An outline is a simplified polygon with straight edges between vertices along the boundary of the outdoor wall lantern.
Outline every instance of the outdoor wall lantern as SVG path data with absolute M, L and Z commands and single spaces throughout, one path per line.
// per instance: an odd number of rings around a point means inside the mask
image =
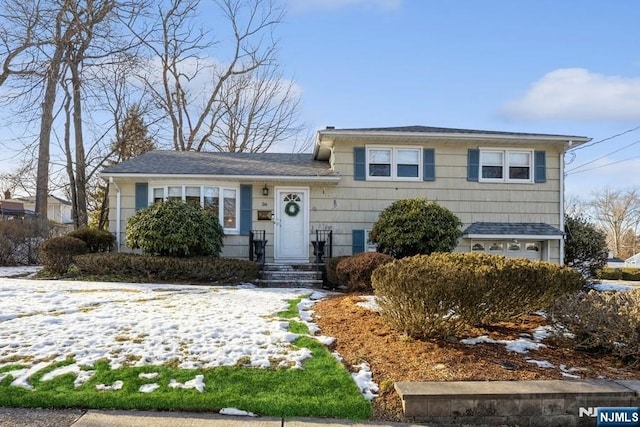
M 262 190 L 263 197 L 264 196 L 268 196 L 269 194 L 269 189 L 266 184 L 265 184 Z

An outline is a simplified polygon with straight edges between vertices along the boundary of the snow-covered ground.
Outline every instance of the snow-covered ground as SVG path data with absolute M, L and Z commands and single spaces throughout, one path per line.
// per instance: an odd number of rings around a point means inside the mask
M 34 274 L 42 268 L 41 266 L 13 266 L 11 267 L 0 267 L 0 277 L 13 277 Z
M 236 287 L 219 287 L 37 280 L 0 278 L 0 366 L 20 364 L 25 368 L 0 374 L 0 380 L 10 374 L 14 379 L 12 385 L 31 389 L 28 380 L 31 375 L 57 361 L 73 356 L 75 363 L 51 371 L 42 380 L 46 380 L 72 372 L 77 376 L 75 383 L 77 387 L 91 378 L 94 372 L 85 368 L 100 360 L 108 360 L 112 368 L 128 365 L 157 365 L 176 360 L 181 368 L 207 368 L 236 365 L 239 361 L 257 368 L 272 367 L 299 368 L 312 353 L 307 349 L 292 346 L 291 342 L 300 336 L 288 331 L 288 321 L 277 318 L 277 313 L 288 308 L 288 301 L 309 293 L 309 289 L 263 289 L 248 285 Z M 329 346 L 333 338 L 315 335 L 320 330 L 312 321 L 312 308 L 316 300 L 324 298 L 326 294 L 315 292 L 299 304 L 299 320 L 306 323 L 315 338 Z M 372 391 L 378 388 L 369 375 L 358 373 L 352 377 L 367 398 L 373 397 Z M 206 385 L 197 377 L 190 381 L 169 385 L 181 388 L 195 388 L 202 392 Z M 116 390 L 123 385 L 117 383 L 97 385 L 104 390 Z M 154 392 L 156 384 L 149 384 L 140 392 Z
M 247 289 L 212 287 L 86 282 L 77 281 L 40 281 L 0 278 L 0 360 L 10 359 L 14 362 L 32 364 L 42 361 L 63 360 L 71 354 L 79 365 L 93 365 L 97 360 L 107 358 L 113 368 L 128 364 L 138 365 L 161 364 L 175 359 L 182 368 L 211 367 L 236 364 L 240 359 L 250 360 L 249 365 L 257 367 L 269 367 L 275 359 L 281 366 L 299 366 L 304 359 L 310 356 L 310 350 L 292 347 L 290 343 L 298 336 L 289 332 L 287 322 L 277 318 L 276 313 L 287 308 L 287 301 L 309 291 L 301 289 Z
M 632 282 L 612 280 L 600 280 L 599 283 L 594 284 L 594 289 L 601 291 L 627 291 L 636 289 L 640 288 L 640 282 Z

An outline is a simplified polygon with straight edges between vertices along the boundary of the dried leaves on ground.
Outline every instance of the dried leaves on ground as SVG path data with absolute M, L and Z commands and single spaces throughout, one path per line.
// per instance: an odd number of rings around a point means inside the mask
M 388 327 L 378 313 L 356 305 L 362 298 L 356 295 L 330 297 L 315 304 L 315 322 L 321 327 L 323 335 L 336 337 L 335 349 L 343 358 L 346 366 L 356 365 L 364 361 L 370 365 L 374 381 L 380 385 L 380 395 L 373 400 L 374 416 L 377 420 L 403 421 L 401 402 L 392 385 L 397 381 L 451 381 L 561 379 L 571 374 L 583 378 L 639 379 L 640 369 L 623 365 L 618 359 L 608 356 L 582 353 L 561 347 L 551 338 L 544 339 L 545 347 L 522 354 L 506 350 L 503 344 L 484 344 L 468 345 L 460 343 L 457 338 L 446 341 L 424 341 L 414 340 Z M 531 333 L 537 327 L 546 325 L 548 321 L 544 317 L 533 315 L 516 324 L 511 323 L 466 331 L 469 338 L 487 334 L 491 339 L 510 340 L 517 339 L 523 333 Z M 552 364 L 553 368 L 543 368 L 527 360 L 546 361 Z

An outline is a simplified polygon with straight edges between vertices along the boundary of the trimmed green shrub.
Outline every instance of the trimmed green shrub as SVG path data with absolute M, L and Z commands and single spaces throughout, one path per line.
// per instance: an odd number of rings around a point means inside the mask
M 89 253 L 104 252 L 109 252 L 114 249 L 115 241 L 115 237 L 109 231 L 86 227 L 82 227 L 68 234 L 68 236 L 77 238 L 85 242 Z
M 327 287 L 334 289 L 346 285 L 338 276 L 336 270 L 338 263 L 344 259 L 348 258 L 348 256 L 340 256 L 327 259 L 325 263 L 325 279 Z
M 126 242 L 130 248 L 141 248 L 145 253 L 155 255 L 185 257 L 210 256 L 218 257 L 223 247 L 224 231 L 217 218 L 214 214 L 198 205 L 173 200 L 160 202 L 139 211 L 128 220 Z
M 623 268 L 614 268 L 606 267 L 597 271 L 596 276 L 598 279 L 611 280 L 639 281 L 640 281 L 640 269 L 636 268 L 631 268 L 627 267 Z
M 163 257 L 125 253 L 95 253 L 75 257 L 75 264 L 80 270 L 83 275 L 98 276 L 108 279 L 122 279 L 138 281 L 168 281 L 225 284 L 232 284 L 252 281 L 258 278 L 258 264 L 247 260 L 204 257 L 190 258 Z
M 450 211 L 434 202 L 430 202 L 423 198 L 398 200 L 382 211 L 371 231 L 369 237 L 370 241 L 378 245 L 378 251 L 400 258 L 420 254 L 429 254 L 435 252 L 451 252 L 456 246 L 461 233 L 462 224 L 458 217 Z
M 555 299 L 567 293 L 579 290 L 583 285 L 583 278 L 570 268 L 554 264 L 485 254 L 461 253 L 435 253 L 428 256 L 423 255 L 404 258 L 377 268 L 372 275 L 372 284 L 382 309 L 381 313 L 393 327 L 415 338 L 442 338 L 459 334 L 468 326 L 515 320 L 534 311 L 549 309 Z
M 392 261 L 393 257 L 385 254 L 372 252 L 363 252 L 343 259 L 337 264 L 336 273 L 340 281 L 346 284 L 347 288 L 350 292 L 361 291 L 373 291 L 371 283 L 371 276 L 374 270 L 378 267 Z
M 586 219 L 580 216 L 573 217 L 565 214 L 565 236 L 566 234 L 565 247 L 564 264 L 574 268 L 586 277 L 593 277 L 599 269 L 605 267 L 607 255 L 607 246 L 605 234 L 600 231 Z
M 583 291 L 567 295 L 559 299 L 554 306 L 552 317 L 557 323 L 558 336 L 565 344 L 579 350 L 598 353 L 611 354 L 621 358 L 625 362 L 633 364 L 640 362 L 640 289 L 626 292 L 600 292 L 593 290 L 587 292 Z
M 61 236 L 52 238 L 43 242 L 39 247 L 39 253 L 41 261 L 46 270 L 56 274 L 65 274 L 73 262 L 73 257 L 77 255 L 84 254 L 87 250 L 85 242 L 77 238 L 68 236 Z

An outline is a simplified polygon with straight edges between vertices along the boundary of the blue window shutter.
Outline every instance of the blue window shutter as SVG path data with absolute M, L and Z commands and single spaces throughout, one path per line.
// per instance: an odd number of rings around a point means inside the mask
M 423 148 L 423 181 L 435 181 L 436 177 L 435 176 L 435 150 L 432 148 Z
M 534 156 L 534 183 L 542 183 L 546 182 L 546 151 L 535 151 Z
M 366 151 L 364 147 L 354 147 L 354 180 L 366 180 Z
M 137 211 L 144 208 L 148 207 L 148 183 L 135 183 L 135 210 Z
M 248 235 L 252 227 L 252 196 L 253 190 L 252 185 L 240 185 L 240 235 Z
M 355 254 L 359 253 L 364 252 L 365 248 L 365 230 L 352 230 L 352 254 Z
M 469 149 L 468 152 L 467 177 L 467 181 L 479 181 L 479 157 L 480 151 L 477 149 Z

